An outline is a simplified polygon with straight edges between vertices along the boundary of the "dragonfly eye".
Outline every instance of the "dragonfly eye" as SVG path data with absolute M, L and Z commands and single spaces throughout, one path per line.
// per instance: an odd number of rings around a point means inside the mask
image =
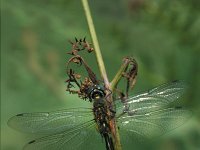
M 92 92 L 91 95 L 91 99 L 95 100 L 104 98 L 105 96 L 104 92 L 99 90 L 96 90 Z
M 98 86 L 97 86 L 93 87 L 93 88 L 89 94 L 89 98 L 92 100 L 96 100 L 104 98 L 106 94 L 105 93 L 102 87 Z

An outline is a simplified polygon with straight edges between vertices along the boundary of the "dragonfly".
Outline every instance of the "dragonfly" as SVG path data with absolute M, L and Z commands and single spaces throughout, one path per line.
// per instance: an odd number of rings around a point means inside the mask
M 145 139 L 151 139 L 162 135 L 180 126 L 190 118 L 191 112 L 181 107 L 176 107 L 170 106 L 173 102 L 177 101 L 179 97 L 183 94 L 186 87 L 185 83 L 181 81 L 174 81 L 160 85 L 150 90 L 131 96 L 124 102 L 119 99 L 114 100 L 115 109 L 110 117 L 106 114 L 104 105 L 105 101 L 105 95 L 104 90 L 101 86 L 97 85 L 89 90 L 90 98 L 93 103 L 92 108 L 73 108 L 50 112 L 23 113 L 15 116 L 9 119 L 8 124 L 11 127 L 19 131 L 27 133 L 43 135 L 43 137 L 39 137 L 29 142 L 24 146 L 23 150 L 68 150 L 91 149 L 100 149 L 115 150 L 112 137 L 110 135 L 109 125 L 107 124 L 109 119 L 115 118 L 118 128 L 122 146 L 122 148 L 126 147 L 126 142 L 134 143 L 134 141 L 142 141 Z

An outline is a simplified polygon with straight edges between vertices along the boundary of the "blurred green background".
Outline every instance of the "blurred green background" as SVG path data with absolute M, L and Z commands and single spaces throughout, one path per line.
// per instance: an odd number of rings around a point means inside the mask
M 163 139 L 158 139 L 157 143 L 152 144 L 146 143 L 141 148 L 134 147 L 131 149 L 168 150 L 197 150 L 200 146 L 200 49 L 200 0 L 150 0 L 89 0 L 92 13 L 103 56 L 108 73 L 109 79 L 112 79 L 121 64 L 123 56 L 133 56 L 137 61 L 139 65 L 139 71 L 136 86 L 133 93 L 149 89 L 163 83 L 178 79 L 184 80 L 190 85 L 189 89 L 181 100 L 182 105 L 193 111 L 193 117 L 184 125 L 171 133 Z M 80 0 L 2 0 L 1 5 L 1 150 L 18 150 L 22 149 L 23 145 L 32 138 L 28 135 L 17 132 L 7 126 L 7 120 L 12 116 L 19 113 L 26 112 L 48 111 L 73 107 L 91 105 L 86 102 L 82 101 L 75 95 L 70 95 L 65 91 L 66 87 L 65 82 L 66 78 L 65 69 L 65 64 L 69 57 L 65 53 L 71 49 L 68 40 L 86 36 L 88 41 L 91 41 L 86 20 Z M 97 74 L 98 70 L 94 57 L 90 56 L 89 63 Z

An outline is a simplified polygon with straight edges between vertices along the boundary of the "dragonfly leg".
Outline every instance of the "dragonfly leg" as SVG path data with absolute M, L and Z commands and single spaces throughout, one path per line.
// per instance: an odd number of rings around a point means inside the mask
M 119 89 L 115 89 L 115 90 L 119 96 L 119 97 L 121 100 L 121 101 L 124 105 L 124 110 L 122 111 L 127 112 L 128 112 L 130 106 L 127 104 L 127 100 L 128 98 L 127 94 L 125 94 L 121 91 Z

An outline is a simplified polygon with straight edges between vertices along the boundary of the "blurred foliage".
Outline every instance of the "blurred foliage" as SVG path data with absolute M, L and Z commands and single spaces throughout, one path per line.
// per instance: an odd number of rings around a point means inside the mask
M 177 79 L 184 80 L 191 86 L 180 103 L 186 106 L 194 112 L 194 114 L 190 121 L 164 138 L 153 144 L 147 143 L 139 148 L 136 145 L 133 149 L 184 150 L 197 150 L 200 146 L 200 103 L 199 99 L 200 95 L 200 13 L 200 0 L 161 0 L 112 0 L 108 1 L 104 0 L 99 1 L 93 0 L 90 3 L 98 37 L 110 80 L 114 76 L 118 69 L 124 56 L 134 56 L 138 62 L 139 66 L 139 71 L 138 78 L 134 93 L 148 89 L 162 83 Z M 1 11 L 1 150 L 19 150 L 26 142 L 30 140 L 30 136 L 19 133 L 7 127 L 6 123 L 9 118 L 17 113 L 54 110 L 62 108 L 91 105 L 86 102 L 79 100 L 77 96 L 71 95 L 65 92 L 65 82 L 66 78 L 65 69 L 65 63 L 69 57 L 65 55 L 70 49 L 69 39 L 80 38 L 86 36 L 87 40 L 91 41 L 87 25 L 80 0 L 14 0 L 2 0 Z M 86 55 L 89 63 L 96 73 L 98 72 L 94 57 Z

